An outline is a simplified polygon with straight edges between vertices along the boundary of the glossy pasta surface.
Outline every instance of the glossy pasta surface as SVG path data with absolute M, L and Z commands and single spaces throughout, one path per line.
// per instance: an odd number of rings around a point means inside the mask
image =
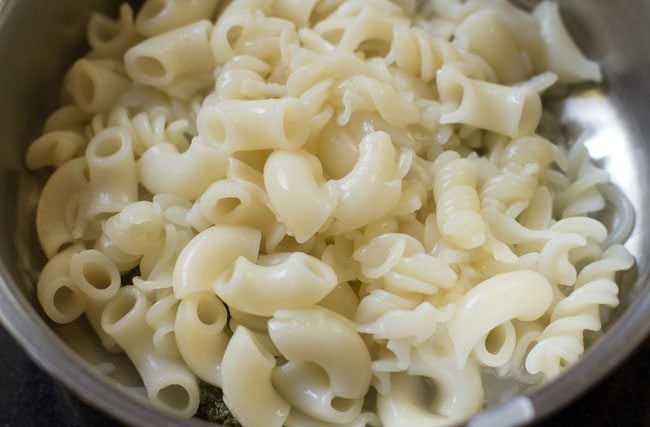
M 47 260 L 37 284 L 38 301 L 52 321 L 63 324 L 85 316 L 107 352 L 124 353 L 133 362 L 153 405 L 187 419 L 197 413 L 201 380 L 223 389 L 224 401 L 244 427 L 447 426 L 473 415 L 486 405 L 485 374 L 534 385 L 556 377 L 585 352 L 585 332 L 602 330 L 601 309 L 618 306 L 617 274 L 635 263 L 617 232 L 595 219 L 606 203 L 599 187 L 609 181 L 607 173 L 592 164 L 581 140 L 562 146 L 537 133 L 543 116 L 542 95 L 552 86 L 601 81 L 600 67 L 581 53 L 565 28 L 556 3 L 544 1 L 528 13 L 503 0 L 254 0 L 147 0 L 137 13 L 124 3 L 117 18 L 94 14 L 87 29 L 91 51 L 72 66 L 65 80 L 62 107 L 53 113 L 25 156 L 29 169 L 51 168 L 35 214 L 37 235 Z M 625 230 L 635 218 L 625 216 L 616 225 Z

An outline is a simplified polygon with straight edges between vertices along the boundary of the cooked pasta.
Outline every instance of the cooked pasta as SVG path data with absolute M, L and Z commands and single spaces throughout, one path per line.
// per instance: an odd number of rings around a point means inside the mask
M 63 84 L 63 106 L 52 114 L 25 155 L 29 169 L 54 169 L 44 186 L 36 214 L 36 235 L 48 260 L 35 287 L 45 315 L 60 325 L 85 317 L 108 352 L 123 352 L 133 363 L 153 405 L 185 418 L 197 413 L 201 381 L 222 389 L 224 402 L 244 427 L 384 427 L 453 425 L 472 415 L 485 405 L 484 372 L 528 384 L 553 379 L 585 352 L 585 332 L 602 330 L 601 309 L 618 305 L 617 275 L 635 262 L 622 243 L 633 226 L 633 213 L 605 172 L 592 164 L 583 138 L 565 147 L 538 134 L 544 92 L 554 85 L 602 80 L 598 65 L 584 56 L 569 36 L 556 3 L 543 0 L 529 13 L 504 0 L 433 0 L 421 6 L 415 0 L 196 0 L 147 0 L 138 11 L 123 3 L 116 18 L 93 14 L 86 31 L 91 52 L 73 64 Z M 608 200 L 622 205 L 610 231 L 598 218 Z

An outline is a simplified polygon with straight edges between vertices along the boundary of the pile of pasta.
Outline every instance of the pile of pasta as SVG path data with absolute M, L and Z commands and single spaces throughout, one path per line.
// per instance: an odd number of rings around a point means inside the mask
M 557 82 L 563 85 L 602 79 L 598 65 L 583 56 L 564 27 L 556 3 L 543 1 L 529 14 L 502 0 L 436 0 L 422 4 L 407 0 L 236 0 L 220 6 L 217 0 L 147 0 L 137 14 L 125 3 L 115 19 L 95 13 L 88 26 L 89 54 L 75 62 L 65 79 L 61 108 L 52 114 L 25 156 L 30 169 L 54 168 L 42 191 L 35 220 L 39 240 L 48 261 L 38 279 L 38 300 L 53 322 L 69 323 L 84 315 L 108 352 L 125 353 L 135 366 L 155 407 L 189 418 L 199 407 L 199 380 L 222 388 L 227 405 L 244 426 L 435 426 L 464 419 L 485 406 L 482 371 L 532 384 L 555 377 L 585 351 L 583 332 L 601 330 L 600 308 L 618 305 L 616 272 L 631 268 L 634 259 L 593 215 L 607 204 L 598 186 L 609 181 L 607 173 L 593 165 L 581 140 L 565 149 L 536 134 L 542 113 L 541 94 Z

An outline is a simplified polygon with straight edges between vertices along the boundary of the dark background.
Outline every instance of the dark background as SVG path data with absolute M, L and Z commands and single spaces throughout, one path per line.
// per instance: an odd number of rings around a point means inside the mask
M 0 326 L 0 366 L 2 370 L 0 377 L 0 427 L 60 426 L 81 427 L 90 426 L 94 427 L 117 426 L 117 422 L 82 403 L 61 385 L 51 379 L 32 363 L 11 337 Z M 537 424 L 539 426 L 571 426 L 575 425 L 603 427 L 616 426 L 650 426 L 650 340 L 647 340 L 630 358 L 603 382 L 586 395 L 555 416 Z

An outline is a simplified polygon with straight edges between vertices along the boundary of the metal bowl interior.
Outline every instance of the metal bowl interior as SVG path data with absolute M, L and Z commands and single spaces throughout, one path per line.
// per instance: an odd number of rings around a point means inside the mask
M 132 369 L 127 362 L 97 351 L 97 343 L 83 321 L 60 328 L 45 320 L 35 301 L 35 273 L 44 261 L 36 242 L 33 220 L 40 177 L 25 171 L 23 157 L 27 144 L 37 135 L 47 114 L 56 106 L 62 77 L 66 69 L 84 49 L 85 24 L 92 9 L 115 12 L 118 1 L 60 0 L 56 2 L 0 0 L 0 94 L 0 251 L 0 320 L 39 365 L 70 388 L 81 398 L 128 424 L 165 426 L 170 425 L 200 426 L 208 424 L 199 420 L 183 420 L 158 412 L 138 392 Z M 566 405 L 600 380 L 634 350 L 650 331 L 650 293 L 647 286 L 650 269 L 650 236 L 647 223 L 650 207 L 650 153 L 644 137 L 650 133 L 650 77 L 645 70 L 650 69 L 650 58 L 642 41 L 649 38 L 650 3 L 643 0 L 612 2 L 608 0 L 564 0 L 561 5 L 563 16 L 579 45 L 602 65 L 606 79 L 604 87 L 576 87 L 568 97 L 551 99 L 549 105 L 570 129 L 581 129 L 588 134 L 587 146 L 592 156 L 609 171 L 613 182 L 622 190 L 636 210 L 636 225 L 626 245 L 636 258 L 636 270 L 623 281 L 620 305 L 613 313 L 603 336 L 595 340 L 582 359 L 557 379 L 520 397 L 496 404 L 468 421 L 471 426 L 516 425 L 539 419 Z M 110 377 L 99 373 L 105 361 L 117 363 L 118 371 Z M 518 3 L 534 4 L 535 0 Z

